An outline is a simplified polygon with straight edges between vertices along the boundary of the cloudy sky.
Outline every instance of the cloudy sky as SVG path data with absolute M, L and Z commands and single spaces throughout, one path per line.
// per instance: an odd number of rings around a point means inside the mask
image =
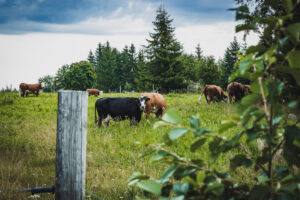
M 60 66 L 86 59 L 90 50 L 94 51 L 99 43 L 110 42 L 111 46 L 121 51 L 125 45 L 134 44 L 138 50 L 146 43 L 146 39 L 153 30 L 152 22 L 161 3 L 174 21 L 172 25 L 176 28 L 175 32 L 177 40 L 183 45 L 185 53 L 195 53 L 195 46 L 199 43 L 205 55 L 211 55 L 218 59 L 223 57 L 225 50 L 235 35 L 234 26 L 236 25 L 234 12 L 227 9 L 235 7 L 234 0 L 0 0 L 0 89 L 11 85 L 16 89 L 20 82 L 33 83 L 37 82 L 40 77 L 47 75 L 54 75 Z M 247 45 L 255 44 L 258 39 L 254 36 L 247 38 Z M 241 43 L 242 34 L 236 36 Z

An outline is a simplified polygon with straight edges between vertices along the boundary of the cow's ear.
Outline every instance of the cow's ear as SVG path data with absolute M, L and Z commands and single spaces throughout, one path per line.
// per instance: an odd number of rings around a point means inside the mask
M 148 97 L 146 97 L 146 102 L 150 100 L 150 98 Z

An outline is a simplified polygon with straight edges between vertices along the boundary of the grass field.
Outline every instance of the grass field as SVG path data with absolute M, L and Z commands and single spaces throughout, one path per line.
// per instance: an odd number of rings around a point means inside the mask
M 53 194 L 41 194 L 33 197 L 28 193 L 20 193 L 16 192 L 25 188 L 52 186 L 55 182 L 55 158 L 57 103 L 57 93 L 43 93 L 38 97 L 31 96 L 26 98 L 19 97 L 17 93 L 0 93 L 0 199 L 55 199 Z M 104 199 L 108 200 L 119 199 L 133 199 L 138 190 L 127 186 L 127 179 L 136 171 L 148 174 L 154 177 L 159 177 L 165 166 L 161 164 L 149 162 L 149 157 L 139 158 L 140 154 L 146 151 L 149 144 L 162 143 L 164 134 L 171 128 L 165 127 L 153 130 L 153 125 L 158 119 L 151 115 L 149 121 L 145 121 L 145 114 L 138 126 L 131 126 L 128 120 L 120 122 L 111 122 L 109 127 L 98 128 L 94 123 L 94 103 L 98 98 L 90 95 L 88 109 L 87 158 L 86 181 L 87 199 Z M 199 94 L 169 94 L 164 96 L 167 102 L 167 109 L 176 108 L 182 117 L 182 126 L 189 126 L 189 117 L 194 115 L 199 117 L 202 126 L 217 131 L 222 120 L 228 119 L 235 114 L 235 105 L 223 103 L 225 102 L 207 105 L 203 97 L 202 102 L 198 102 Z M 220 157 L 215 163 L 211 163 L 208 158 L 207 146 L 193 154 L 187 151 L 193 140 L 192 134 L 187 134 L 174 143 L 170 148 L 177 153 L 190 157 L 200 157 L 207 161 L 207 168 L 215 168 L 223 170 L 229 169 L 229 159 L 233 156 L 229 154 Z M 239 169 L 239 176 L 235 176 L 236 172 L 231 173 L 237 181 L 250 182 L 256 174 L 250 169 Z M 104 94 L 100 97 L 115 97 L 119 96 L 126 97 L 138 97 L 139 94 L 116 94 Z M 234 128 L 222 135 L 229 137 L 236 132 L 239 128 Z

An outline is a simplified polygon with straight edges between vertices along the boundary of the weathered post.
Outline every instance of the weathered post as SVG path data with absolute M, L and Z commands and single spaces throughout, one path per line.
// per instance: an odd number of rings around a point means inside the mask
M 88 95 L 86 91 L 69 91 L 60 90 L 58 93 L 57 128 L 56 160 L 55 200 L 83 200 L 85 197 L 85 183 L 86 161 L 86 145 L 87 123 Z

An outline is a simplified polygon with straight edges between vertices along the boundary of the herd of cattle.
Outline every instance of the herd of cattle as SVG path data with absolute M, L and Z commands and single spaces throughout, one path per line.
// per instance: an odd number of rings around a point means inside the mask
M 146 118 L 148 120 L 150 113 L 155 113 L 155 117 L 163 116 L 166 110 L 166 102 L 164 98 L 161 94 L 157 93 L 142 93 L 140 97 L 136 98 L 132 97 L 107 97 L 98 99 L 95 103 L 95 123 L 98 123 L 98 126 L 101 127 L 103 121 L 106 126 L 108 126 L 110 120 L 119 121 L 129 119 L 131 124 L 138 123 L 141 119 L 142 113 L 145 112 Z M 203 93 L 207 102 L 207 103 L 223 101 L 227 102 L 228 97 L 224 93 L 221 87 L 214 85 L 206 85 L 202 93 L 199 98 L 200 102 Z M 246 94 L 251 92 L 250 85 L 244 85 L 240 83 L 234 82 L 227 85 L 227 91 L 229 98 L 230 103 L 233 99 L 236 101 L 240 101 Z M 42 90 L 42 84 L 29 84 L 21 83 L 19 89 L 20 94 L 22 97 L 26 96 L 30 93 L 34 93 L 37 97 L 41 88 Z M 87 89 L 89 96 L 92 95 L 97 96 L 104 93 L 102 91 L 95 89 Z M 98 114 L 98 120 L 97 117 L 97 112 Z
M 227 91 L 229 98 L 230 103 L 231 103 L 233 99 L 237 102 L 241 100 L 247 93 L 251 93 L 251 86 L 242 84 L 240 83 L 234 82 L 227 85 Z M 210 104 L 210 102 L 218 102 L 223 100 L 223 101 L 227 102 L 228 97 L 225 95 L 221 87 L 214 85 L 206 85 L 203 91 L 203 93 L 205 97 L 208 104 Z M 199 99 L 199 103 L 201 101 L 202 95 L 200 95 Z

